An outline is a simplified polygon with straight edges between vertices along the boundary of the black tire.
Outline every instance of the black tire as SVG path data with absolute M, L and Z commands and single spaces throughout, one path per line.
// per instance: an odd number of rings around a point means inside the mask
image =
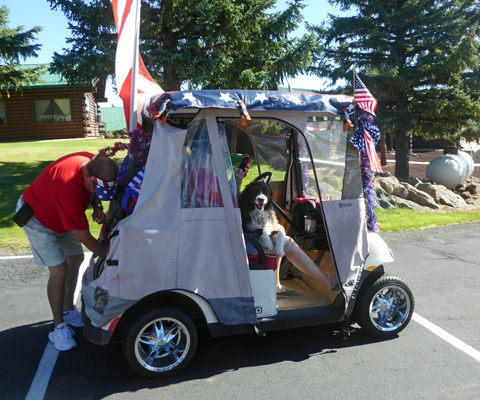
M 136 373 L 147 378 L 161 378 L 173 375 L 184 369 L 189 363 L 196 352 L 198 341 L 197 329 L 191 318 L 183 311 L 173 306 L 165 306 L 154 309 L 150 309 L 138 315 L 125 327 L 123 343 L 123 349 L 127 362 Z
M 358 300 L 356 313 L 357 317 L 357 323 L 367 332 L 373 336 L 378 337 L 388 337 L 395 336 L 407 326 L 411 319 L 414 309 L 414 295 L 407 283 L 400 278 L 390 275 L 384 275 L 379 278 L 368 288 L 363 293 L 362 297 Z

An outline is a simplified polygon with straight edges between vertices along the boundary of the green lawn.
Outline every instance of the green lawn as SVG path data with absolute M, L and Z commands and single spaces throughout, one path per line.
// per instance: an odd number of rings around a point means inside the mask
M 114 144 L 117 140 L 86 139 L 84 140 L 63 140 L 39 142 L 0 143 L 0 248 L 6 248 L 15 253 L 29 251 L 30 247 L 24 231 L 16 225 L 12 220 L 15 210 L 16 202 L 25 189 L 47 165 L 64 155 L 75 152 L 87 151 L 95 154 L 101 149 Z M 91 221 L 91 212 L 87 211 L 91 230 L 94 235 L 98 235 L 99 226 Z M 126 151 L 120 151 L 115 158 L 119 162 L 125 157 Z
M 402 231 L 425 228 L 435 226 L 439 226 L 465 222 L 480 221 L 480 211 L 459 211 L 437 212 L 420 212 L 402 208 L 398 208 L 393 210 L 376 210 L 376 212 L 380 226 L 380 231 Z
M 7 252 L 15 253 L 30 252 L 30 247 L 24 231 L 15 224 L 12 219 L 15 212 L 15 206 L 19 196 L 23 191 L 48 164 L 64 155 L 79 151 L 88 151 L 94 153 L 101 149 L 114 144 L 118 140 L 107 140 L 93 139 L 91 140 L 79 140 L 11 143 L 0 143 L 0 254 Z M 473 212 L 459 211 L 444 213 L 434 212 L 428 213 L 402 209 L 394 210 L 376 210 L 381 231 L 400 231 L 449 224 L 480 220 L 480 212 Z M 100 227 L 91 221 L 91 210 L 87 210 L 87 215 L 93 236 L 98 235 Z M 252 159 L 251 171 L 255 173 L 249 175 L 243 184 L 247 184 L 249 178 L 254 179 L 257 175 L 254 161 Z M 124 151 L 117 153 L 115 160 L 120 163 L 126 153 Z

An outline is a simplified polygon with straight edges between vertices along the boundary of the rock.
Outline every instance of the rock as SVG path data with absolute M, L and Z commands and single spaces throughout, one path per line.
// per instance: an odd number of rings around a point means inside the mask
M 469 185 L 465 187 L 465 191 L 471 193 L 473 195 L 477 194 L 477 186 L 474 184 L 470 184 L 472 185 Z
M 465 200 L 470 199 L 472 198 L 472 194 L 466 191 L 459 193 L 459 195 Z
M 388 194 L 385 190 L 380 187 L 379 187 L 375 189 L 375 190 L 377 206 L 376 208 L 381 209 L 393 209 L 395 208 L 395 204 L 392 200 L 392 195 Z
M 419 179 L 415 177 L 409 177 L 408 183 L 413 186 L 415 186 L 420 183 L 421 183 L 423 182 Z
M 377 187 L 375 191 L 376 195 L 377 203 L 377 208 L 382 209 L 393 209 L 397 207 L 401 207 L 411 209 L 413 210 L 424 211 L 428 209 L 412 201 L 404 199 L 400 197 L 387 193 L 382 187 Z
M 408 193 L 407 199 L 414 202 L 427 207 L 434 209 L 441 209 L 436 203 L 433 197 L 427 193 L 423 191 L 418 189 L 407 183 L 403 183 L 403 186 L 407 189 Z
M 422 191 L 426 193 L 434 199 L 437 203 L 451 207 L 460 208 L 465 208 L 469 209 L 470 207 L 466 204 L 464 199 L 460 196 L 454 193 L 443 185 L 439 185 L 422 183 L 422 184 L 417 185 L 417 189 Z
M 407 200 L 408 192 L 404 187 L 398 180 L 395 176 L 390 175 L 388 176 L 377 177 L 375 182 L 384 190 L 388 193 L 402 198 Z
M 469 199 L 465 199 L 465 203 L 467 204 L 475 207 L 478 206 L 476 200 L 472 198 L 467 198 Z

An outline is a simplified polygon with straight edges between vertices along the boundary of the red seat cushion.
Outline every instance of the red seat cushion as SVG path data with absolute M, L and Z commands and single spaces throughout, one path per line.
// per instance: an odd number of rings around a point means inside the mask
M 266 269 L 275 270 L 277 269 L 277 256 L 275 255 L 266 254 Z M 257 254 L 251 254 L 253 255 L 248 255 L 248 260 L 255 263 L 260 263 L 260 256 Z

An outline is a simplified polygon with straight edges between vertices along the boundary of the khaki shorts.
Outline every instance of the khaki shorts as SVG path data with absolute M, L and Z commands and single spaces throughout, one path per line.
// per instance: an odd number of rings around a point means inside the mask
M 50 267 L 58 265 L 66 261 L 66 256 L 75 256 L 83 254 L 83 249 L 82 245 L 72 230 L 64 233 L 57 233 L 47 228 L 34 216 L 22 227 L 26 233 L 29 240 L 34 258 L 35 265 Z M 24 203 L 21 196 L 17 203 L 17 212 Z

